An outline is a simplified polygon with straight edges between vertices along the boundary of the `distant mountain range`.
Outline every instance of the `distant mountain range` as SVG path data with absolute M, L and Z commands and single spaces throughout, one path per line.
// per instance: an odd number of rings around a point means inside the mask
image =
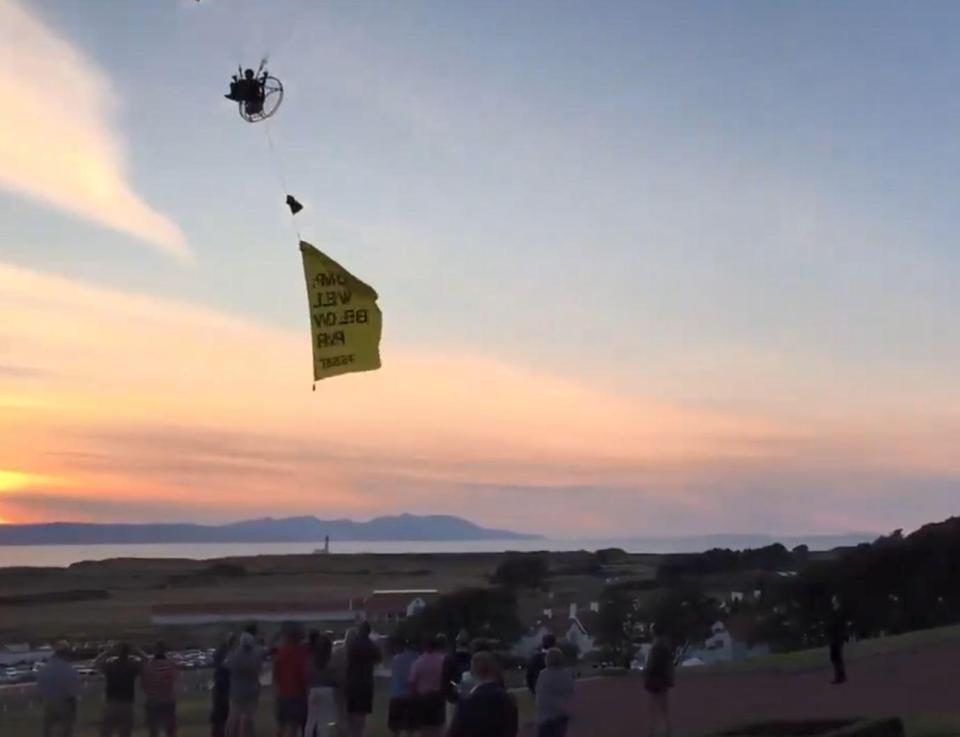
M 437 541 L 460 540 L 538 540 L 538 536 L 481 527 L 460 517 L 441 515 L 422 516 L 403 514 L 373 518 L 367 522 L 358 522 L 348 519 L 322 520 L 312 516 L 304 516 L 278 519 L 265 518 L 220 525 L 204 525 L 184 523 L 135 524 L 107 524 L 64 522 L 22 525 L 12 524 L 0 525 L 0 545 L 58 545 L 178 543 L 237 543 L 322 542 L 327 535 L 333 541 Z

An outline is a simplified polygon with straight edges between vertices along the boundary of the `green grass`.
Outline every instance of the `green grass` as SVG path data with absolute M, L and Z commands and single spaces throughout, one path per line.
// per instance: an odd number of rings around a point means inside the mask
M 894 636 L 864 640 L 849 644 L 845 649 L 845 656 L 849 663 L 868 658 L 928 647 L 960 639 L 960 625 L 912 632 Z M 826 647 L 810 650 L 782 653 L 735 663 L 713 666 L 710 670 L 723 671 L 764 670 L 787 673 L 792 673 L 825 668 L 830 664 Z
M 951 715 L 941 714 L 933 714 L 929 715 L 919 715 L 903 719 L 907 737 L 960 737 L 960 714 Z

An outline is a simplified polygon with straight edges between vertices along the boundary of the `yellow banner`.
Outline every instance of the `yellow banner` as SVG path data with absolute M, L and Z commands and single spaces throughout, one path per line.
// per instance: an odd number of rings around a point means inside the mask
M 382 327 L 382 314 L 376 303 L 378 296 L 375 290 L 352 275 L 348 271 L 307 242 L 300 241 L 309 304 L 314 364 L 314 379 L 318 380 L 346 373 L 380 369 L 379 345 Z

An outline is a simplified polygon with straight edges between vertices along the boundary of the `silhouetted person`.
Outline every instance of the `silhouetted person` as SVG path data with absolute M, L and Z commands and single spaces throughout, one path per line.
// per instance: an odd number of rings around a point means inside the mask
M 109 648 L 94 660 L 94 667 L 101 671 L 105 678 L 105 699 L 101 716 L 100 733 L 101 737 L 130 737 L 133 731 L 134 721 L 135 684 L 148 657 L 141 651 L 135 651 L 126 643 L 120 643 Z
M 495 656 L 491 652 L 481 651 L 473 656 L 471 669 L 472 681 L 476 684 L 468 694 L 459 703 L 452 723 L 446 737 L 516 737 L 519 723 L 517 704 L 513 696 L 504 688 Z
M 575 688 L 574 678 L 572 670 L 566 666 L 563 652 L 555 647 L 547 651 L 545 656 L 546 666 L 539 674 L 536 686 L 536 703 L 537 733 L 538 737 L 566 737 L 567 729 L 572 713 L 572 705 Z
M 309 633 L 308 686 L 309 684 L 307 721 L 304 731 L 304 737 L 327 737 L 330 733 L 330 725 L 337 720 L 336 698 L 335 691 L 338 684 L 337 674 L 332 666 L 331 660 L 332 652 L 332 643 L 329 637 L 314 630 Z
M 833 596 L 831 602 L 831 611 L 827 623 L 827 635 L 829 646 L 830 659 L 834 670 L 834 678 L 832 683 L 837 685 L 845 683 L 847 679 L 843 652 L 844 646 L 848 639 L 847 622 L 840 600 L 837 596 Z
M 374 668 L 381 661 L 382 656 L 378 647 L 371 639 L 371 629 L 369 623 L 365 621 L 360 624 L 352 641 L 345 642 L 346 655 L 345 701 L 347 720 L 347 737 L 363 737 L 367 717 L 373 712 L 374 686 Z
M 236 635 L 232 635 L 215 651 L 214 658 L 213 687 L 211 694 L 211 713 L 210 717 L 211 729 L 211 737 L 225 737 L 227 720 L 229 715 L 230 695 L 230 672 L 225 663 L 226 657 L 236 644 Z
M 309 658 L 308 649 L 303 645 L 301 630 L 297 627 L 290 627 L 285 633 L 281 645 L 273 652 L 273 687 L 275 698 L 275 715 L 278 737 L 299 737 L 303 732 L 308 710 L 307 698 L 309 687 L 308 680 Z
M 656 735 L 658 727 L 662 725 L 664 737 L 670 737 L 672 731 L 669 707 L 669 692 L 674 684 L 674 655 L 672 647 L 661 628 L 654 628 L 655 639 L 648 655 L 644 670 L 644 688 L 649 693 L 650 715 L 650 736 Z
M 243 72 L 243 76 L 234 75 L 230 84 L 229 93 L 224 96 L 228 99 L 243 104 L 245 110 L 248 115 L 258 114 L 262 111 L 264 98 L 263 83 L 263 78 L 257 78 L 256 74 L 253 69 L 248 68 Z
M 143 664 L 141 675 L 141 686 L 145 699 L 145 723 L 150 737 L 157 737 L 162 730 L 169 737 L 177 737 L 177 688 L 179 680 L 179 671 L 176 663 L 168 658 L 165 643 L 158 642 L 154 651 L 154 657 Z
M 556 646 L 557 640 L 554 634 L 548 633 L 542 637 L 542 647 L 530 657 L 526 670 L 526 684 L 531 694 L 535 694 L 537 679 L 540 673 L 545 667 L 545 660 L 546 652 Z
M 233 648 L 226 658 L 225 665 L 230 674 L 230 700 L 226 732 L 232 737 L 252 737 L 255 733 L 256 717 L 261 689 L 260 678 L 265 651 L 258 645 L 254 636 L 248 631 L 243 633 L 239 639 L 239 645 Z
M 80 683 L 76 672 L 68 660 L 70 653 L 70 645 L 64 641 L 59 641 L 55 647 L 54 654 L 38 673 L 37 688 L 44 704 L 43 731 L 44 737 L 52 737 L 56 735 L 63 737 L 72 737 L 77 719 L 77 703 L 80 690 Z
M 440 737 L 446 721 L 446 708 L 444 676 L 445 651 L 447 643 L 445 637 L 436 636 L 427 639 L 424 651 L 411 666 L 408 679 L 417 714 L 416 725 L 422 737 Z
M 444 674 L 445 694 L 447 703 L 446 712 L 446 722 L 448 726 L 452 721 L 460 695 L 460 689 L 464 674 L 470 672 L 472 653 L 470 647 L 470 638 L 466 630 L 462 630 L 457 636 L 454 650 L 447 655 L 444 664 Z
M 417 723 L 412 686 L 410 682 L 410 673 L 414 663 L 419 659 L 419 654 L 409 639 L 402 637 L 398 650 L 393 656 L 390 663 L 391 676 L 390 683 L 390 700 L 388 708 L 388 729 L 394 737 L 398 737 L 402 734 L 412 735 L 416 731 Z

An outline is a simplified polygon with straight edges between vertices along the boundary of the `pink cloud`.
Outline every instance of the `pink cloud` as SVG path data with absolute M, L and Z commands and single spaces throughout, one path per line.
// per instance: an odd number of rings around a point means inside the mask
M 960 477 L 960 463 L 947 452 L 960 428 L 947 413 L 931 426 L 932 410 L 878 427 L 864 414 L 846 419 L 841 406 L 810 420 L 758 418 L 734 410 L 706 411 L 614 391 L 483 357 L 385 346 L 383 370 L 321 382 L 313 393 L 308 333 L 269 328 L 201 307 L 103 288 L 0 264 L 0 364 L 30 367 L 30 371 L 0 372 L 0 469 L 55 480 L 36 488 L 0 491 L 0 516 L 58 517 L 84 507 L 100 513 L 83 500 L 97 498 L 116 510 L 128 503 L 132 514 L 194 507 L 205 520 L 265 513 L 372 514 L 405 510 L 461 513 L 492 524 L 584 532 L 673 529 L 707 532 L 795 525 L 802 531 L 828 528 L 854 519 L 863 483 L 883 509 L 868 517 L 871 525 L 891 516 L 899 488 L 918 480 L 926 483 L 930 500 L 940 493 L 930 476 Z

